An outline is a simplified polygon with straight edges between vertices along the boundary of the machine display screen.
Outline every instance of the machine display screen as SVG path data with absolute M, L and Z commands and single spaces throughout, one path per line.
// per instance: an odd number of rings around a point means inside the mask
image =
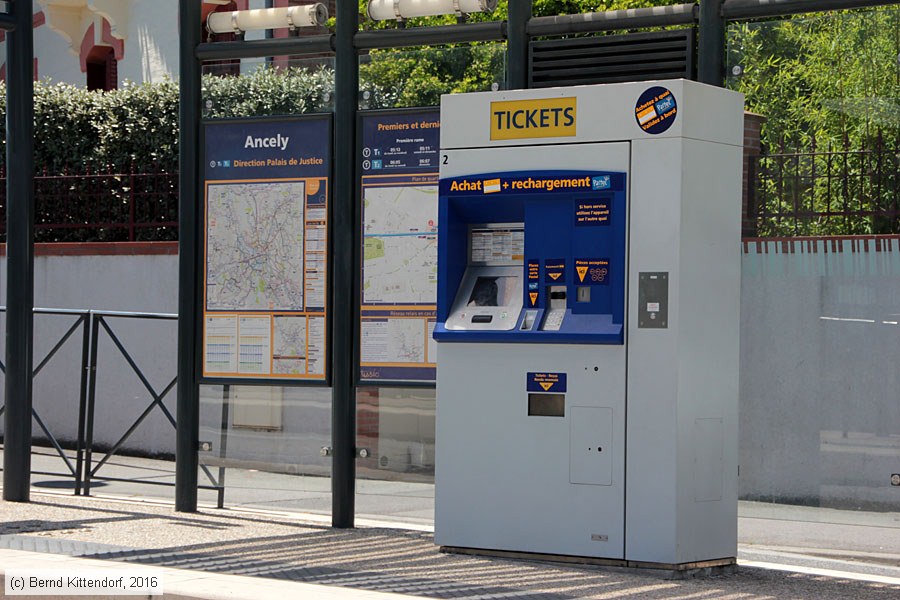
M 492 226 L 473 228 L 470 234 L 470 263 L 475 264 L 499 265 L 516 264 L 522 264 L 524 257 L 524 229 L 522 225 L 507 227 Z
M 510 276 L 480 276 L 476 279 L 467 303 L 468 307 L 487 307 L 510 306 L 517 298 L 516 277 Z

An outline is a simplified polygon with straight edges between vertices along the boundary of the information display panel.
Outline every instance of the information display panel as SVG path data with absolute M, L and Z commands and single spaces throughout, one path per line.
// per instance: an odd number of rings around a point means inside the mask
M 437 268 L 439 110 L 407 110 L 368 113 L 361 116 L 359 154 L 361 179 L 360 190 L 363 214 L 363 255 L 360 336 L 360 381 L 376 383 L 413 381 L 429 383 L 435 380 L 436 354 L 432 334 L 436 320 Z
M 327 115 L 287 119 L 251 119 L 204 123 L 205 149 L 204 210 L 202 374 L 206 379 L 298 380 L 325 381 L 327 372 L 328 242 L 328 214 L 331 143 L 331 118 Z

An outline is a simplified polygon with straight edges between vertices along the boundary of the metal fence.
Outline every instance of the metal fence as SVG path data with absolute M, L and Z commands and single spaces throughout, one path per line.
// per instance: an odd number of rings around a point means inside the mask
M 176 321 L 177 314 L 84 310 L 46 309 L 35 308 L 35 315 L 71 316 L 74 320 L 35 369 L 32 376 L 36 378 L 67 343 L 80 343 L 82 347 L 79 386 L 77 439 L 72 453 L 66 451 L 59 439 L 36 409 L 32 410 L 33 421 L 40 427 L 64 467 L 63 472 L 33 471 L 37 474 L 72 477 L 75 495 L 90 495 L 92 483 L 108 481 L 168 486 L 175 484 L 139 478 L 123 478 L 99 473 L 111 458 L 122 450 L 130 437 L 154 411 L 160 411 L 171 426 L 174 435 L 176 427 L 176 419 L 162 401 L 177 385 L 177 378 L 173 376 L 163 388 L 159 389 L 152 384 L 131 351 L 113 326 L 113 322 L 127 320 L 154 321 Z M 99 348 L 102 339 L 108 339 L 141 382 L 148 396 L 139 415 L 111 447 L 101 449 L 95 441 L 98 381 L 97 376 L 100 367 Z M 224 507 L 224 494 L 225 464 L 219 466 L 216 476 L 206 465 L 199 466 L 209 482 L 198 485 L 198 489 L 217 491 L 217 506 Z M 223 437 L 227 426 L 228 412 L 227 401 L 222 414 Z M 5 373 L 5 366 L 0 360 L 0 373 Z M 5 403 L 0 403 L 0 415 L 4 413 Z M 6 307 L 0 307 L 0 312 L 5 312 Z
M 178 212 L 178 171 L 137 171 L 132 169 L 127 172 L 114 170 L 73 172 L 60 175 L 41 174 L 34 178 L 35 192 L 35 242 L 114 242 L 137 241 L 169 241 L 177 239 Z M 6 242 L 6 174 L 0 171 L 0 242 Z
M 70 339 L 77 342 L 77 337 L 72 338 L 80 328 L 82 349 L 81 360 L 81 379 L 79 389 L 78 437 L 75 450 L 75 465 L 36 408 L 32 408 L 32 419 L 41 429 L 66 469 L 62 475 L 74 477 L 74 490 L 76 495 L 81 495 L 83 478 L 84 439 L 80 432 L 84 431 L 85 423 L 85 411 L 87 396 L 87 387 L 90 311 L 82 310 L 48 309 L 35 308 L 34 315 L 52 315 L 72 317 L 74 321 L 58 339 L 52 348 L 32 371 L 32 379 L 37 377 Z M 47 475 L 60 475 L 57 473 L 34 471 L 35 473 Z M 0 360 L 0 372 L 6 373 L 5 364 Z M 0 407 L 0 416 L 5 410 L 5 402 Z M 5 307 L 0 307 L 0 312 L 5 312 Z
M 854 145 L 846 138 L 839 141 L 818 142 L 814 137 L 806 148 L 791 148 L 782 140 L 777 147 L 757 156 L 749 156 L 746 165 L 749 181 L 748 216 L 756 225 L 756 235 L 762 237 L 834 235 L 900 234 L 900 131 L 888 133 L 879 131 Z

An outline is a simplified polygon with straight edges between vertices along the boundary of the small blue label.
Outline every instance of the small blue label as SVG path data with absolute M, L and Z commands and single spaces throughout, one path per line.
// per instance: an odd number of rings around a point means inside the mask
M 382 169 L 383 165 L 383 164 L 382 160 L 373 160 L 372 163 L 372 168 L 373 170 L 377 170 Z
M 611 185 L 611 180 L 609 175 L 598 176 L 592 177 L 592 190 L 601 190 L 610 189 Z
M 566 393 L 566 373 L 534 372 L 527 372 L 527 391 L 531 392 Z
M 670 95 L 655 104 L 656 109 L 658 113 L 663 113 L 667 111 L 675 106 L 675 102 L 673 97 Z
M 545 283 L 565 284 L 566 279 L 565 276 L 566 264 L 565 259 L 560 258 L 558 259 L 545 259 L 544 263 Z

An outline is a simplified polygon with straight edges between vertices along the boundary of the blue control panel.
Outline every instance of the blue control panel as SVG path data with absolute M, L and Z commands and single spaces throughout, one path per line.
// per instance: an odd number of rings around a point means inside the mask
M 626 173 L 557 170 L 486 173 L 439 180 L 438 287 L 437 320 L 433 338 L 444 343 L 454 341 L 623 344 L 626 271 Z

